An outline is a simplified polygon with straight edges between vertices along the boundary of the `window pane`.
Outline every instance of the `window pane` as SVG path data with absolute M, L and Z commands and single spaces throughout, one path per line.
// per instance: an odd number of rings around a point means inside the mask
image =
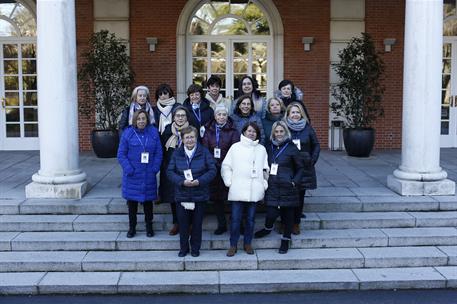
M 206 73 L 207 71 L 207 59 L 193 58 L 193 67 L 192 71 L 195 73 Z
M 260 58 L 252 62 L 252 72 L 253 74 L 262 73 L 266 73 L 267 71 L 267 60 L 263 59 L 264 58 Z
M 244 3 L 232 3 L 235 1 L 232 1 L 231 8 L 231 14 L 233 14 L 237 15 L 242 16 L 247 5 L 246 5 L 248 1 L 244 1 Z M 239 1 L 237 2 L 241 2 L 243 1 Z
M 18 77 L 16 76 L 6 76 L 4 77 L 5 85 L 5 90 L 18 90 L 19 88 Z
M 238 57 L 247 58 L 249 54 L 248 43 L 234 43 L 234 58 L 240 58 Z
M 259 85 L 259 89 L 260 91 L 264 91 L 266 90 L 267 82 L 266 75 L 258 75 L 260 74 L 254 75 L 253 73 L 252 77 L 256 79 Z
M 9 122 L 18 122 L 20 121 L 20 117 L 19 108 L 6 108 L 6 121 Z
M 248 33 L 248 31 L 245 24 L 242 20 L 234 18 L 225 18 L 216 23 L 214 26 L 211 34 L 216 35 L 244 35 Z
M 211 73 L 224 73 L 226 70 L 226 62 L 225 58 L 212 58 L 211 61 Z
M 207 79 L 206 78 L 206 74 L 193 74 L 193 83 L 197 84 L 203 87 L 203 86 Z
M 454 0 L 444 0 L 444 4 L 443 11 L 444 11 L 443 16 L 445 18 L 452 15 L 455 15 L 456 11 L 456 7 L 455 2 Z
M 20 36 L 18 35 L 21 34 L 17 32 L 12 24 L 6 20 L 0 19 L 0 36 L 7 37 L 15 36 L 14 37 Z
M 18 74 L 18 61 L 16 60 L 4 60 L 4 74 Z
M 442 78 L 442 88 L 444 89 L 448 88 L 448 85 L 450 88 L 450 75 L 443 75 Z
M 35 76 L 23 76 L 23 89 L 26 90 L 37 90 L 37 77 Z
M 190 29 L 190 33 L 194 35 L 204 35 L 208 34 L 209 29 L 209 25 L 205 22 L 198 18 L 194 17 L 191 24 Z
M 441 135 L 448 135 L 449 133 L 449 122 L 445 121 L 442 121 L 441 124 Z
M 16 92 L 6 92 L 5 95 L 6 102 L 6 106 L 19 106 L 19 94 Z
M 4 58 L 17 58 L 18 56 L 18 52 L 17 45 L 15 44 L 4 44 L 3 47 L 3 52 Z
M 38 124 L 26 124 L 24 125 L 25 137 L 38 137 Z
M 24 108 L 24 121 L 29 122 L 37 122 L 38 120 L 38 113 L 37 108 Z
M 451 70 L 451 59 L 444 59 L 443 62 L 443 66 L 442 73 L 450 74 Z
M 207 55 L 207 43 L 203 42 L 199 42 L 201 43 L 193 43 L 192 48 L 192 56 L 195 57 L 206 57 Z
M 452 44 L 448 43 L 447 43 L 443 45 L 443 58 L 451 58 Z
M 36 45 L 34 44 L 23 44 L 22 47 L 22 58 L 36 58 Z
M 29 106 L 37 106 L 37 92 L 25 92 L 23 96 L 23 101 L 24 105 Z
M 457 19 L 452 19 L 444 22 L 444 26 L 443 33 L 444 36 L 456 36 L 457 34 Z
M 248 63 L 246 59 L 234 59 L 234 68 L 233 66 L 234 73 L 242 73 L 246 74 L 248 71 Z
M 226 47 L 225 43 L 211 43 L 211 55 L 212 57 L 225 58 L 226 56 Z
M 450 111 L 449 107 L 441 107 L 441 119 L 444 120 L 449 120 L 449 117 Z
M 36 60 L 22 60 L 22 73 L 25 74 L 36 74 Z
M 265 18 L 260 18 L 252 23 L 251 28 L 252 33 L 258 35 L 269 35 L 270 33 L 269 29 L 268 20 Z
M 260 57 L 266 58 L 267 54 L 267 47 L 266 43 L 252 43 L 252 50 L 253 58 L 262 58 Z
M 195 15 L 204 20 L 209 24 L 210 24 L 216 19 L 217 15 L 212 6 L 210 6 L 212 5 L 208 3 L 206 4 L 205 4 L 199 9 Z
M 7 124 L 6 127 L 6 136 L 9 137 L 20 137 L 20 125 L 18 124 Z
M 217 1 L 212 1 L 212 3 L 215 9 L 218 16 L 223 16 L 221 15 L 229 14 L 230 12 L 230 7 L 228 3 L 226 3 L 227 1 L 222 1 L 225 3 L 215 2 Z

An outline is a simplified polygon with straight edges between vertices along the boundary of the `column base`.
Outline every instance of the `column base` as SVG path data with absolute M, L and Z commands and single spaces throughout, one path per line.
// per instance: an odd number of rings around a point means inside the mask
M 434 195 L 438 196 L 441 195 L 455 195 L 455 182 L 451 180 L 447 179 L 436 181 L 419 181 L 405 180 L 389 175 L 387 178 L 387 186 L 392 190 L 403 196 L 413 196 Z
M 86 182 L 75 183 L 65 184 L 45 184 L 33 182 L 26 185 L 25 190 L 26 194 L 26 198 L 48 198 L 71 199 L 81 199 L 86 192 L 88 187 L 88 183 Z

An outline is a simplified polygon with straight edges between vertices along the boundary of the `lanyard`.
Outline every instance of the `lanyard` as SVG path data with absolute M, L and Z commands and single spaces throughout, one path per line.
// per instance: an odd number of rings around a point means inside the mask
M 176 128 L 175 127 L 175 131 L 178 135 L 177 134 L 178 140 L 177 148 L 179 148 L 181 145 L 182 141 L 181 139 L 179 130 Z
M 220 129 L 217 125 L 216 127 L 216 147 L 219 148 L 220 136 Z
M 287 142 L 281 150 L 275 155 L 274 154 L 274 146 L 275 145 L 271 144 L 273 157 L 273 163 L 276 163 L 276 160 L 279 156 L 285 149 L 289 144 L 291 142 Z
M 192 110 L 195 116 L 199 123 L 200 125 L 202 121 L 201 116 L 201 112 L 199 107 L 198 110 L 198 115 L 194 108 L 192 108 Z
M 196 146 L 195 149 L 190 157 L 189 158 L 187 154 L 185 150 L 184 152 L 186 157 L 186 160 L 187 164 L 189 170 L 190 168 L 190 166 L 193 158 L 196 152 L 197 148 Z M 186 149 L 185 146 L 184 149 Z
M 146 150 L 145 146 L 147 146 L 148 138 L 148 137 L 149 136 L 145 135 L 146 138 L 145 143 L 144 145 L 143 143 L 135 130 L 134 128 L 133 130 L 134 132 L 139 141 L 143 148 L 143 151 L 146 152 Z

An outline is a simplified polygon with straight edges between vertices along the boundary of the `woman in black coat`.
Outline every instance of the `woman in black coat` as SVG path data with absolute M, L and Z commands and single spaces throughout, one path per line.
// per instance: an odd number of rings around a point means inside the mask
M 270 141 L 269 136 L 270 136 L 273 123 L 284 118 L 285 110 L 286 109 L 283 103 L 280 99 L 276 98 L 270 98 L 267 102 L 267 108 L 265 118 L 262 119 L 262 124 L 265 135 L 266 133 L 265 140 L 265 145 L 267 148 L 269 144 L 270 146 Z
M 306 189 L 316 189 L 317 185 L 316 176 L 315 165 L 318 160 L 320 151 L 320 145 L 316 135 L 315 131 L 311 125 L 302 104 L 297 102 L 292 102 L 287 108 L 285 121 L 291 133 L 292 140 L 300 151 L 301 154 L 304 161 L 304 172 L 300 190 L 300 205 L 295 209 L 293 233 L 298 235 L 300 232 L 300 223 L 303 212 L 304 198 Z
M 171 124 L 173 121 L 173 113 L 175 108 L 179 105 L 174 97 L 173 89 L 167 84 L 162 84 L 157 87 L 155 94 L 156 104 L 153 108 L 157 129 L 158 127 L 159 134 L 163 134 L 167 125 Z
M 175 198 L 179 225 L 180 241 L 180 250 L 178 256 L 183 258 L 190 251 L 193 257 L 199 257 L 202 238 L 202 225 L 206 203 L 209 199 L 209 186 L 216 175 L 216 168 L 214 159 L 207 148 L 197 142 L 197 131 L 195 127 L 190 126 L 181 130 L 181 137 L 183 141 L 183 145 L 176 150 L 173 154 L 167 169 L 167 176 L 174 186 Z M 192 230 L 189 229 L 192 222 Z M 189 244 L 189 234 L 190 236 L 190 247 Z
M 221 165 L 228 151 L 232 145 L 240 140 L 240 134 L 234 125 L 230 117 L 228 117 L 228 109 L 223 104 L 215 107 L 215 117 L 206 126 L 206 131 L 204 136 L 202 139 L 202 144 L 206 146 L 216 161 L 217 173 L 216 177 L 211 184 L 210 189 L 210 197 L 213 203 L 215 213 L 217 218 L 218 226 L 214 233 L 216 235 L 224 234 L 227 230 L 227 226 L 224 209 L 228 194 L 228 189 L 225 185 L 221 177 Z
M 121 137 L 122 133 L 128 126 L 132 125 L 133 115 L 136 111 L 141 110 L 146 111 L 148 115 L 148 119 L 150 124 L 156 125 L 156 121 L 153 109 L 151 104 L 151 100 L 149 90 L 146 86 L 137 86 L 132 92 L 130 105 L 125 108 L 122 113 L 119 123 L 119 136 Z
M 269 234 L 273 228 L 273 224 L 280 214 L 282 223 L 285 227 L 279 250 L 281 254 L 287 253 L 289 247 L 294 219 L 294 209 L 299 206 L 299 188 L 303 173 L 303 161 L 299 151 L 295 145 L 291 142 L 291 136 L 286 124 L 282 121 L 278 121 L 273 124 L 270 139 L 272 144 L 267 148 L 268 158 L 268 163 L 270 167 L 270 173 L 268 181 L 268 188 L 265 195 L 265 202 L 267 206 L 267 210 L 265 222 L 265 228 L 255 233 L 255 238 L 260 238 Z
M 184 101 L 183 106 L 186 107 L 190 114 L 188 118 L 190 125 L 195 127 L 198 131 L 199 140 L 204 136 L 205 129 L 205 125 L 214 117 L 214 110 L 210 107 L 210 103 L 207 99 L 203 97 L 204 92 L 201 86 L 196 84 L 193 84 L 188 87 L 187 94 L 188 98 Z
M 171 235 L 176 235 L 179 231 L 178 221 L 176 211 L 176 207 L 174 195 L 174 186 L 168 178 L 166 172 L 169 163 L 174 151 L 182 145 L 182 141 L 180 133 L 181 130 L 189 126 L 188 118 L 189 114 L 186 108 L 180 105 L 174 109 L 172 116 L 173 118 L 173 123 L 166 126 L 164 131 L 161 135 L 161 139 L 163 154 L 163 160 L 160 173 L 160 184 L 159 189 L 160 199 L 162 203 L 170 203 L 173 219 L 173 225 L 169 233 Z

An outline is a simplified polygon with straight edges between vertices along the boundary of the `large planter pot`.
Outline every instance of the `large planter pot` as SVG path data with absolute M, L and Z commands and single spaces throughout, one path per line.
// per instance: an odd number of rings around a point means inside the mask
M 372 128 L 357 128 L 355 129 L 344 129 L 343 134 L 344 143 L 346 151 L 349 156 L 358 157 L 369 157 L 372 150 L 374 146 L 375 140 L 375 130 Z
M 102 158 L 113 158 L 117 156 L 117 152 L 119 144 L 119 136 L 118 131 L 106 130 L 93 130 L 91 133 L 91 143 L 94 151 L 97 157 Z

